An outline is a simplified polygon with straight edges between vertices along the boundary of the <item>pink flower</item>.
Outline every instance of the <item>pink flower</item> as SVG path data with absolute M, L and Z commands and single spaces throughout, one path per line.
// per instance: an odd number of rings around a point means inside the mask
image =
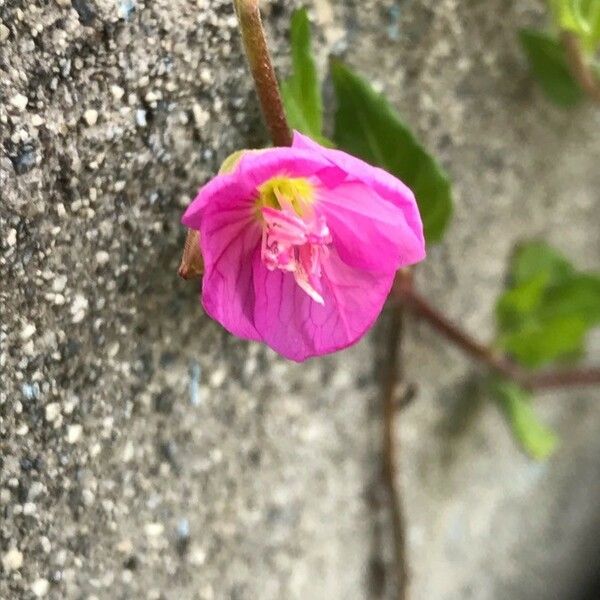
M 298 361 L 344 348 L 359 340 L 374 322 L 381 311 L 398 269 L 422 260 L 425 256 L 422 224 L 413 194 L 403 183 L 391 175 L 341 151 L 327 149 L 296 132 L 292 146 L 245 152 L 231 172 L 217 176 L 202 188 L 183 216 L 183 224 L 200 232 L 200 244 L 205 266 L 202 289 L 202 303 L 207 313 L 232 333 L 243 338 L 263 341 L 285 357 Z

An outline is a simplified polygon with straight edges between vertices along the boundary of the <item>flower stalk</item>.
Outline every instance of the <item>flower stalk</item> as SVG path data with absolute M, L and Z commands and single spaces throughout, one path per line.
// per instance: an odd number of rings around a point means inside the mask
M 259 0 L 234 0 L 234 4 L 239 23 L 244 49 L 254 82 L 261 107 L 262 113 L 272 141 L 275 146 L 290 146 L 292 142 L 292 134 L 286 119 L 283 103 L 267 43 L 265 31 L 262 23 L 259 6 Z
M 287 122 L 279 87 L 273 66 L 267 43 L 266 36 L 260 15 L 259 0 L 234 0 L 234 3 L 245 52 L 260 103 L 262 113 L 272 141 L 275 146 L 290 146 L 292 142 L 292 133 Z M 203 272 L 203 261 L 199 245 L 199 232 L 192 230 L 188 230 L 180 265 L 178 271 L 179 276 L 187 280 L 196 278 L 201 276 Z

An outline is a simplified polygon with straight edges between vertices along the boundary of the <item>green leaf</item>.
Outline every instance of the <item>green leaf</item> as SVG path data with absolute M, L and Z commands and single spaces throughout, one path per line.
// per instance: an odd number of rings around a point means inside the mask
M 534 459 L 541 460 L 548 458 L 555 450 L 559 441 L 558 436 L 550 429 L 539 421 L 532 408 L 530 394 L 513 383 L 506 381 L 497 381 L 492 385 L 492 390 L 505 416 L 513 434 L 524 450 Z
M 225 158 L 219 169 L 219 175 L 224 174 L 231 173 L 235 169 L 245 153 L 252 151 L 250 150 L 239 150 L 234 152 Z
M 499 299 L 496 308 L 499 333 L 498 345 L 527 367 L 537 367 L 557 360 L 570 358 L 582 353 L 587 332 L 600 323 L 600 274 L 577 272 L 571 264 L 553 248 L 542 242 L 533 242 L 520 247 L 514 255 L 509 287 Z
M 513 258 L 513 265 L 511 275 L 512 280 L 517 284 L 523 283 L 543 273 L 548 275 L 548 283 L 556 283 L 571 275 L 575 271 L 567 259 L 546 243 L 541 241 L 533 241 L 520 245 L 517 249 Z
M 578 29 L 578 21 L 576 15 L 575 5 L 578 0 L 549 0 L 551 8 L 553 12 L 556 23 L 560 29 L 565 29 L 576 32 Z
M 587 34 L 585 37 L 585 43 L 587 48 L 590 53 L 593 53 L 597 50 L 600 43 L 600 2 L 597 0 L 588 0 L 586 15 L 586 24 Z
M 548 290 L 542 306 L 540 308 L 540 314 L 544 319 L 576 316 L 585 322 L 588 327 L 600 324 L 600 277 L 590 274 L 574 274 L 559 285 L 551 286 Z
M 520 40 L 529 61 L 532 72 L 549 99 L 564 107 L 573 106 L 583 98 L 583 93 L 570 72 L 562 45 L 554 38 L 542 32 L 524 29 L 520 33 Z
M 576 316 L 565 316 L 546 319 L 533 319 L 526 321 L 515 331 L 502 335 L 499 339 L 500 346 L 507 351 L 519 362 L 528 368 L 537 368 L 561 358 L 565 358 L 580 354 L 583 348 L 587 326 L 586 321 Z
M 323 110 L 321 92 L 316 66 L 311 47 L 311 33 L 307 10 L 303 8 L 294 11 L 291 21 L 291 42 L 293 75 L 282 83 L 282 95 L 288 119 L 291 127 L 309 136 L 318 141 L 322 140 Z
M 523 318 L 535 311 L 541 304 L 548 282 L 548 273 L 540 272 L 505 292 L 498 301 L 496 309 L 498 321 L 502 329 L 506 331 L 519 326 Z
M 452 209 L 452 199 L 449 179 L 441 167 L 427 151 L 422 147 L 385 98 L 376 92 L 367 82 L 338 61 L 332 61 L 332 77 L 337 100 L 334 140 L 340 148 L 386 170 L 402 180 L 413 190 L 422 216 L 426 238 L 429 243 L 440 241 L 451 217 Z
M 596 51 L 598 46 L 600 43 L 600 3 L 596 2 L 595 5 L 595 12 L 591 18 L 590 49 L 592 52 Z

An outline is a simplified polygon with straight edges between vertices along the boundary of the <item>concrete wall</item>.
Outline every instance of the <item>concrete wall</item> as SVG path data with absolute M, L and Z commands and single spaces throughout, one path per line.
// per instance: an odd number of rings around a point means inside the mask
M 302 365 L 289 364 L 261 346 L 234 340 L 201 313 L 195 284 L 180 282 L 175 274 L 184 235 L 178 220 L 188 200 L 233 149 L 265 143 L 229 0 L 39 0 L 35 2 L 0 0 L 0 560 L 0 598 L 8 600 L 37 597 L 85 599 L 348 599 L 392 597 L 392 587 L 369 577 L 369 565 L 389 562 L 388 518 L 375 488 L 379 427 L 375 365 L 377 331 L 351 350 Z M 482 338 L 493 335 L 492 308 L 515 240 L 542 234 L 582 266 L 599 268 L 600 113 L 589 105 L 567 113 L 548 105 L 529 77 L 514 37 L 517 27 L 542 23 L 542 2 L 428 0 L 319 2 L 313 7 L 321 62 L 334 49 L 381 87 L 449 171 L 455 184 L 456 214 L 445 245 L 433 249 L 417 280 L 437 303 Z M 424 327 L 411 324 L 405 349 L 408 378 L 419 386 L 418 399 L 401 414 L 401 478 L 408 519 L 413 599 L 503 599 L 574 598 L 598 564 L 599 392 L 583 390 L 540 396 L 535 409 L 563 435 L 562 449 L 548 463 L 535 464 L 518 452 L 494 406 L 470 401 L 464 386 L 474 367 Z M 264 2 L 278 64 L 287 68 L 285 34 L 293 2 Z

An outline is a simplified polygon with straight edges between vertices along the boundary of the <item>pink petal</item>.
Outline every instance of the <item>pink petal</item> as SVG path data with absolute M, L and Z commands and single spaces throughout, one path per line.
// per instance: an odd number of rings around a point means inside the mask
M 256 329 L 266 343 L 285 357 L 298 361 L 339 350 L 352 344 L 362 337 L 375 321 L 381 310 L 393 283 L 394 273 L 379 275 L 353 269 L 345 264 L 334 250 L 323 260 L 322 287 L 323 305 L 314 301 L 297 284 L 292 274 L 279 271 L 269 271 L 261 264 L 260 256 L 255 255 L 253 264 L 255 297 L 254 318 Z
M 273 177 L 284 176 L 295 178 L 315 176 L 321 171 L 332 171 L 332 164 L 328 159 L 313 151 L 288 147 L 276 147 L 260 153 L 248 153 L 243 156 L 232 175 L 237 177 L 249 188 L 256 188 Z
M 316 151 L 329 160 L 340 169 L 348 173 L 349 178 L 358 179 L 371 187 L 384 199 L 393 203 L 402 209 L 406 220 L 417 237 L 424 246 L 423 226 L 413 192 L 401 181 L 381 168 L 375 167 L 358 158 L 339 150 L 329 149 L 321 146 L 309 138 L 295 131 L 293 141 L 293 148 Z
M 336 248 L 342 260 L 350 266 L 374 272 L 387 273 L 417 262 L 423 259 L 425 254 L 423 244 L 406 222 L 403 212 L 396 206 L 384 200 L 369 187 L 361 182 L 349 182 L 339 185 L 332 190 L 322 189 L 319 193 L 319 208 L 325 216 Z
M 252 188 L 246 187 L 241 179 L 232 174 L 216 176 L 200 189 L 196 197 L 188 207 L 185 212 L 182 218 L 182 223 L 189 228 L 198 230 L 200 227 L 202 214 L 206 206 L 216 199 L 220 199 L 232 203 L 239 199 L 242 199 L 252 194 Z
M 260 247 L 261 229 L 254 213 L 253 204 L 237 202 L 232 206 L 228 206 L 227 198 L 216 199 L 204 209 L 200 232 L 202 250 L 205 266 L 202 288 L 202 303 L 207 313 L 232 333 L 243 338 L 260 341 L 261 337 L 257 332 L 253 323 L 255 300 L 252 272 L 253 258 L 256 255 L 260 261 Z

